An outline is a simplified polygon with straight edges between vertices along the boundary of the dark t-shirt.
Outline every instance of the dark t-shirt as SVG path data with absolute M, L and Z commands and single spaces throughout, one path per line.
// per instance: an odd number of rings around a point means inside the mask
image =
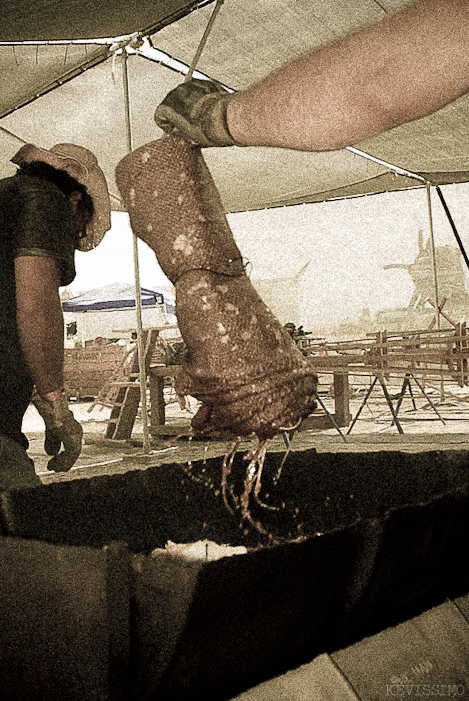
M 26 449 L 29 443 L 21 430 L 23 416 L 29 404 L 33 383 L 20 346 L 16 320 L 16 302 L 14 261 L 17 257 L 34 255 L 54 257 L 58 261 L 62 286 L 70 284 L 75 276 L 74 254 L 75 239 L 71 209 L 62 191 L 53 184 L 38 178 L 18 173 L 14 176 L 0 181 L 0 387 L 0 433 L 10 437 Z

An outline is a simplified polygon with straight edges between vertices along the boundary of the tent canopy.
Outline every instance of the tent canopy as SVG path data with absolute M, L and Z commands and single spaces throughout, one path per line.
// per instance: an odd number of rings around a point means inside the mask
M 81 312 L 103 310 L 113 310 L 118 309 L 131 308 L 136 306 L 135 292 L 135 286 L 124 283 L 116 283 L 88 291 L 61 303 L 64 312 Z M 161 305 L 165 303 L 169 303 L 170 311 L 174 312 L 174 298 L 171 298 L 161 292 L 145 288 L 141 289 L 142 306 L 146 307 L 151 306 Z
M 114 177 L 114 167 L 127 150 L 121 59 L 109 52 L 115 38 L 139 31 L 151 40 L 129 56 L 130 102 L 133 148 L 162 135 L 153 122 L 154 109 L 167 92 L 183 80 L 174 61 L 171 68 L 161 62 L 168 56 L 190 65 L 215 3 L 178 0 L 7 0 L 2 6 L 0 57 L 1 84 L 0 97 L 0 177 L 15 172 L 9 160 L 23 142 L 33 142 L 46 148 L 66 139 L 93 149 L 104 169 L 113 195 L 113 208 L 121 209 Z M 269 0 L 225 0 L 198 64 L 198 70 L 234 89 L 243 89 L 292 58 L 379 19 L 410 1 L 404 0 L 280 0 L 274 3 Z M 235 148 L 204 151 L 227 213 L 380 192 L 418 186 L 420 181 L 391 173 L 389 168 L 345 150 L 326 153 L 305 153 L 279 149 Z M 469 181 L 469 153 L 467 143 L 469 96 L 465 96 L 431 116 L 391 130 L 358 146 L 370 155 L 425 177 L 436 184 Z
M 2 21 L 0 29 L 0 41 L 63 40 L 91 39 L 115 37 L 139 31 L 151 33 L 174 21 L 201 3 L 196 0 L 98 0 L 8 0 L 2 0 Z

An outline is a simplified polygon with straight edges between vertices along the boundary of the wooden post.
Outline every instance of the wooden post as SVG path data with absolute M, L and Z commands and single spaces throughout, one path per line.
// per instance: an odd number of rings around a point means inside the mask
M 151 431 L 153 431 L 159 426 L 163 426 L 165 422 L 164 381 L 166 377 L 176 377 L 183 367 L 179 365 L 165 366 L 150 366 L 149 373 L 150 396 L 151 414 L 151 424 L 150 422 Z
M 348 426 L 351 420 L 350 406 L 349 399 L 349 379 L 348 372 L 336 372 L 333 374 L 333 378 L 335 401 L 335 412 L 334 416 L 336 422 L 339 427 L 343 427 Z
M 164 390 L 164 377 L 153 373 L 151 368 L 150 373 L 150 394 L 151 416 L 151 427 L 165 424 L 165 413 Z

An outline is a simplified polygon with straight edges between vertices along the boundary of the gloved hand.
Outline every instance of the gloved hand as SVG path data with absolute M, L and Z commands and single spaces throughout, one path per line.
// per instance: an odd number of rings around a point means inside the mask
M 196 143 L 202 147 L 240 145 L 232 137 L 227 127 L 226 116 L 227 105 L 232 95 L 219 85 L 208 80 L 192 79 L 169 92 L 162 102 L 157 108 L 154 116 L 156 124 L 166 132 L 176 134 Z
M 75 463 L 81 453 L 83 431 L 82 427 L 74 418 L 68 406 L 67 400 L 62 392 L 54 401 L 48 401 L 35 390 L 31 400 L 45 422 L 45 438 L 44 447 L 47 454 L 53 456 L 48 463 L 48 469 L 57 472 L 67 472 Z M 59 452 L 62 445 L 63 451 Z

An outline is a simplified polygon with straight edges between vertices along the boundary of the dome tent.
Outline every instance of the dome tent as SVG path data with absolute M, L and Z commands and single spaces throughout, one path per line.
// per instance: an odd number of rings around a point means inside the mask
M 120 309 L 134 307 L 136 303 L 135 296 L 135 286 L 127 283 L 115 283 L 103 287 L 90 290 L 62 302 L 62 308 L 64 312 L 80 312 L 102 310 Z M 168 305 L 168 311 L 174 315 L 174 295 L 171 299 L 166 293 L 146 288 L 141 288 L 142 306 Z
M 68 329 L 73 328 L 74 334 L 67 333 L 66 345 L 73 346 L 78 340 L 82 345 L 98 337 L 111 338 L 117 338 L 128 336 L 127 330 L 136 329 L 135 312 L 136 302 L 134 285 L 123 283 L 116 283 L 88 291 L 70 299 L 62 302 L 65 324 Z M 171 326 L 176 323 L 175 310 L 175 297 L 167 292 L 145 288 L 141 288 L 142 314 L 142 322 L 144 327 Z

